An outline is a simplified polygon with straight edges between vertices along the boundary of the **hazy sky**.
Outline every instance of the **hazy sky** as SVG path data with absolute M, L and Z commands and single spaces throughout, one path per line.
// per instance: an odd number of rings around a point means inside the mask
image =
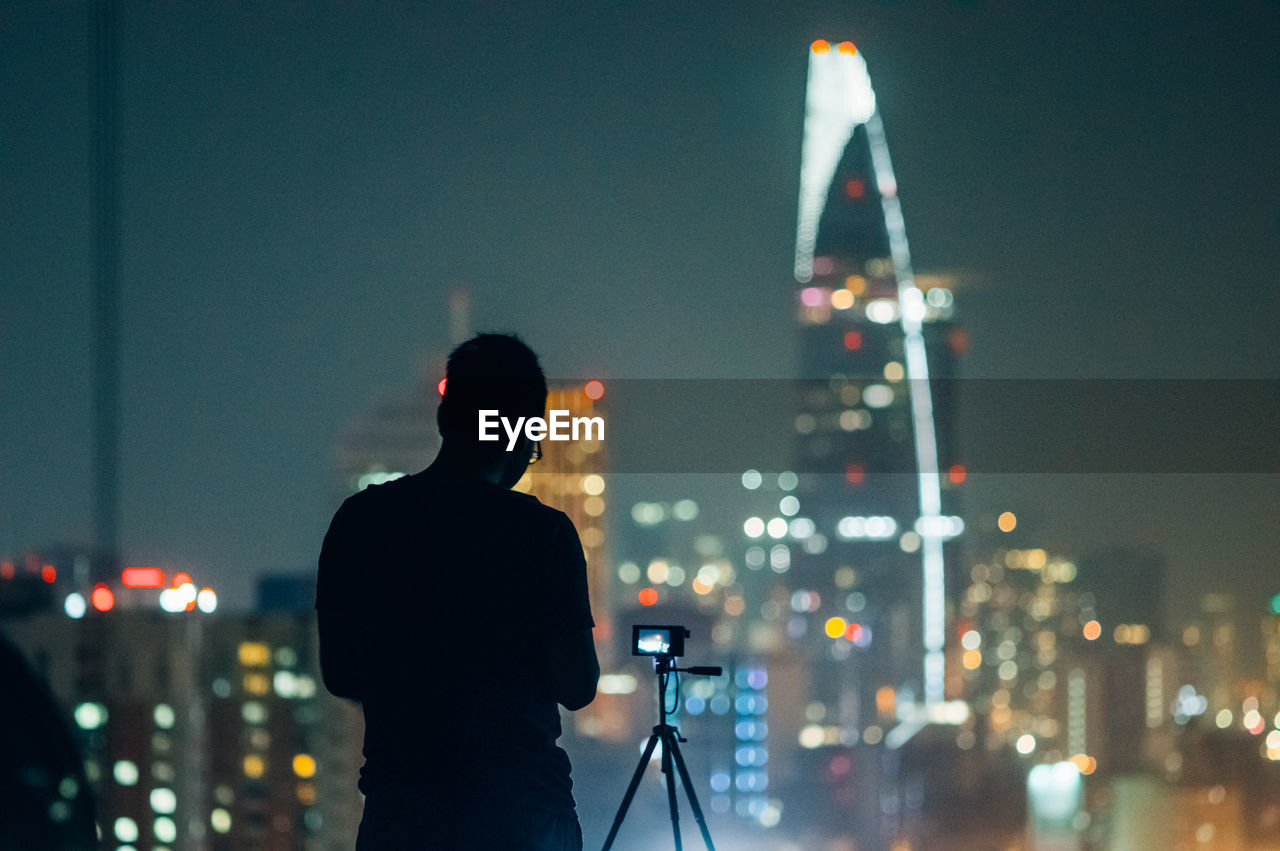
M 866 56 L 888 133 L 917 269 L 960 273 L 957 307 L 973 341 L 963 372 L 975 377 L 1277 378 L 1280 238 L 1280 59 L 1280 5 L 1269 3 L 732 3 L 636 2 L 557 4 L 554 14 L 527 3 L 122 2 L 122 539 L 129 562 L 173 564 L 223 584 L 228 600 L 247 604 L 252 574 L 309 569 L 333 505 L 332 447 L 341 428 L 381 391 L 409 386 L 446 343 L 445 292 L 458 283 L 470 288 L 478 328 L 520 331 L 554 376 L 783 378 L 796 363 L 791 269 L 807 46 L 813 38 L 852 39 Z M 90 536 L 89 12 L 84 2 L 0 1 L 0 554 Z M 1277 475 L 1024 477 L 974 482 L 968 510 L 1024 509 L 1051 545 L 1078 549 L 1122 539 L 1160 550 L 1190 583 L 1262 588 L 1277 568 Z

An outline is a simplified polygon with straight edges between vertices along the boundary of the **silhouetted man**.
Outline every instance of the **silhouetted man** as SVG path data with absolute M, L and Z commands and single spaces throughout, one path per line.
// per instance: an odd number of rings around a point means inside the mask
M 497 410 L 507 419 L 545 415 L 546 383 L 535 354 L 515 337 L 483 334 L 459 346 L 449 357 L 445 393 L 436 418 L 444 441 L 435 461 L 422 472 L 367 489 L 347 499 L 333 519 L 320 556 L 317 590 L 321 664 L 325 685 L 333 694 L 361 701 L 367 726 L 359 787 L 366 797 L 357 849 L 581 849 L 582 838 L 571 790 L 569 759 L 555 743 L 561 732 L 557 703 L 575 711 L 594 699 L 599 670 L 593 642 L 583 551 L 571 520 L 533 497 L 510 490 L 537 456 L 538 446 L 522 435 L 509 452 L 506 436 L 495 442 L 479 441 L 478 410 Z

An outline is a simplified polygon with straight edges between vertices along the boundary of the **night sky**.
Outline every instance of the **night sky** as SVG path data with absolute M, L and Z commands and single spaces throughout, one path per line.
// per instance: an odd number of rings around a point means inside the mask
M 973 341 L 962 371 L 970 378 L 1280 378 L 1276 339 L 1280 269 L 1280 5 L 1269 3 L 783 3 L 596 2 L 541 9 L 518 3 L 123 2 L 120 80 L 123 258 L 121 527 L 127 562 L 177 566 L 214 582 L 230 605 L 248 605 L 257 573 L 310 570 L 335 500 L 332 450 L 341 428 L 382 392 L 411 387 L 447 347 L 446 292 L 466 286 L 478 330 L 516 330 L 538 350 L 551 377 L 785 379 L 797 363 L 791 274 L 807 46 L 814 38 L 853 39 L 866 57 L 886 126 L 917 271 L 958 274 L 957 310 Z M 89 538 L 91 490 L 90 41 L 85 3 L 0 0 L 0 554 Z M 1280 591 L 1280 477 L 1266 467 L 1258 474 L 972 476 L 965 514 L 1015 509 L 1032 541 L 1070 553 L 1122 541 L 1166 556 L 1184 603 L 1210 588 L 1255 595 Z M 1206 430 L 1205 441 L 1229 441 L 1237 409 Z M 965 427 L 973 434 L 997 427 L 974 412 Z

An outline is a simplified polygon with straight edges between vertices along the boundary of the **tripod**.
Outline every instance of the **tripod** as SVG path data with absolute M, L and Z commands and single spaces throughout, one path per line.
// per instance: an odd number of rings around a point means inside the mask
M 681 669 L 675 666 L 673 656 L 659 655 L 653 660 L 658 678 L 660 723 L 654 727 L 642 754 L 601 851 L 608 851 L 613 843 L 656 746 L 661 742 L 661 771 L 665 775 L 668 804 L 673 830 L 676 851 L 683 851 L 679 823 L 679 815 L 673 764 L 677 770 L 708 851 L 714 851 L 714 846 L 678 744 L 687 740 L 681 737 L 677 728 L 667 723 L 666 691 L 669 679 L 676 676 L 678 696 L 678 673 L 683 671 L 694 675 L 719 676 L 722 672 L 721 667 L 699 666 Z

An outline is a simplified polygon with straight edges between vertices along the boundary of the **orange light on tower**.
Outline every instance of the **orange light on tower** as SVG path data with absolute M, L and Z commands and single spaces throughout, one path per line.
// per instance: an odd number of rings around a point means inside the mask
M 1101 626 L 1098 620 L 1091 620 L 1084 625 L 1082 632 L 1084 638 L 1091 641 L 1098 639 L 1101 634 Z
M 967 472 L 966 467 L 962 464 L 954 464 L 949 468 L 948 475 L 949 481 L 953 484 L 961 484 L 967 479 Z
M 130 567 L 122 570 L 122 583 L 129 588 L 160 588 L 164 586 L 166 577 L 162 569 L 154 567 Z
M 583 389 L 584 394 L 588 398 L 594 401 L 600 400 L 604 394 L 604 386 L 602 382 L 598 380 L 591 380 L 586 383 Z
M 94 587 L 91 596 L 91 602 L 94 608 L 101 612 L 105 612 L 109 611 L 113 608 L 115 600 L 113 593 L 107 585 L 100 583 Z
M 845 55 L 854 55 L 857 51 L 855 45 L 849 41 L 842 41 L 837 47 L 838 52 Z
M 1011 532 L 1016 528 L 1017 522 L 1016 516 L 1013 512 L 1005 511 L 998 516 L 997 521 L 997 525 L 1000 531 L 1005 532 Z
M 811 48 L 813 53 L 821 55 L 827 55 L 830 51 L 830 45 L 826 40 L 818 39 L 812 43 Z
M 56 570 L 54 566 L 50 564 L 45 564 L 42 568 L 41 574 L 42 580 L 46 583 L 52 583 L 56 581 Z
M 647 607 L 655 605 L 658 600 L 658 593 L 654 588 L 648 587 L 641 590 L 638 594 L 638 600 L 642 605 Z

